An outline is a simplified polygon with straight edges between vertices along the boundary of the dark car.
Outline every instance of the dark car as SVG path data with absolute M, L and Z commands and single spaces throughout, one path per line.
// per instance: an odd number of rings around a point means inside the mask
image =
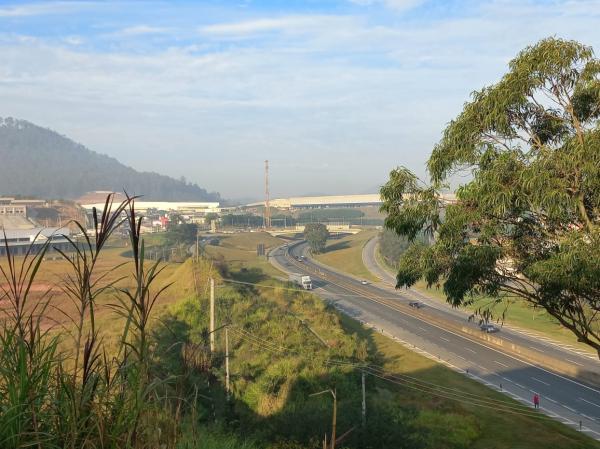
M 409 306 L 414 308 L 419 309 L 425 306 L 426 305 L 421 302 L 417 301 L 411 301 L 410 303 L 409 301 Z
M 487 333 L 492 333 L 499 332 L 500 329 L 494 325 L 489 323 L 484 323 L 480 325 L 480 330 Z

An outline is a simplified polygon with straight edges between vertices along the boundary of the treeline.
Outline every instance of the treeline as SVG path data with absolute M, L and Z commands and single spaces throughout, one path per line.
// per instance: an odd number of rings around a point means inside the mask
M 0 119 L 0 194 L 32 196 L 43 198 L 76 198 L 89 191 L 101 190 L 127 192 L 132 195 L 143 193 L 145 200 L 180 201 L 219 201 L 219 193 L 209 192 L 195 184 L 150 172 L 139 172 L 122 164 L 114 158 L 94 152 L 79 144 L 53 131 L 42 128 L 26 121 L 9 118 Z
M 314 210 L 303 212 L 296 217 L 289 214 L 276 213 L 271 216 L 272 227 L 279 227 L 300 225 L 317 222 L 322 223 L 340 223 L 360 225 L 383 225 L 383 219 L 375 218 L 365 218 L 365 214 L 361 211 L 356 209 L 314 209 Z M 259 227 L 264 225 L 264 217 L 248 213 L 246 214 L 231 214 L 223 215 L 220 220 L 222 226 L 239 227 Z
M 396 268 L 401 255 L 407 250 L 410 244 L 406 237 L 398 235 L 395 231 L 386 228 L 380 233 L 379 240 L 379 253 L 387 264 L 392 267 Z M 427 238 L 422 234 L 417 236 L 416 241 L 418 242 L 427 243 Z

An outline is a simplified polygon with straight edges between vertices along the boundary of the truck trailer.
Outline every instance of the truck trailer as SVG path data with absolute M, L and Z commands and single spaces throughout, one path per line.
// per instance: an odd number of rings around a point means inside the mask
M 290 273 L 289 276 L 289 281 L 292 282 L 306 290 L 311 290 L 312 288 L 312 281 L 310 277 L 310 276 L 297 273 Z

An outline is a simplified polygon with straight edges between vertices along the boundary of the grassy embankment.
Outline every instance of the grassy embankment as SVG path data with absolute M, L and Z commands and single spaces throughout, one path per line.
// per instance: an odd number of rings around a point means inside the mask
M 282 277 L 284 274 L 272 266 L 266 258 L 257 256 L 257 245 L 261 243 L 265 245 L 266 252 L 272 248 L 285 243 L 285 241 L 281 239 L 264 232 L 256 232 L 254 233 L 245 233 L 233 234 L 222 237 L 219 237 L 220 243 L 218 246 L 206 245 L 205 250 L 208 255 L 217 260 L 222 259 L 226 262 L 230 270 L 235 271 L 242 271 L 242 269 L 260 269 L 266 276 Z
M 236 341 L 232 361 L 232 373 L 236 418 L 242 431 L 260 443 L 290 437 L 302 445 L 284 447 L 312 447 L 307 435 L 319 435 L 328 430 L 329 398 L 312 399 L 307 395 L 336 384 L 340 402 L 339 430 L 356 425 L 360 415 L 359 378 L 356 371 L 347 368 L 327 369 L 322 365 L 327 358 L 357 359 L 366 356 L 370 362 L 384 367 L 387 372 L 403 375 L 429 383 L 394 385 L 371 376 L 367 376 L 369 428 L 376 447 L 463 448 L 517 448 L 528 449 L 549 447 L 576 448 L 600 447 L 598 443 L 554 421 L 529 416 L 522 408 L 517 414 L 504 411 L 493 402 L 475 404 L 472 398 L 518 405 L 504 396 L 425 358 L 337 313 L 310 294 L 275 288 L 261 288 L 228 292 L 229 299 L 221 301 L 221 313 L 242 324 L 252 335 L 275 346 L 289 348 L 289 354 L 279 354 L 242 338 Z M 227 253 L 235 255 L 233 262 L 239 264 L 239 270 L 230 269 L 229 276 L 248 280 L 250 272 L 259 277 L 261 261 L 247 255 L 248 248 L 255 246 L 256 235 L 244 242 L 245 233 L 229 240 Z M 300 317 L 331 345 L 331 349 L 325 350 L 314 336 L 288 311 Z M 368 447 L 369 436 L 359 432 L 347 441 L 348 447 Z M 179 305 L 173 309 L 176 317 L 198 316 L 189 312 L 190 305 Z M 277 282 L 260 277 L 261 285 L 282 286 Z M 432 384 L 433 389 L 423 388 Z M 246 257 L 239 263 L 243 253 Z
M 362 262 L 362 250 L 367 241 L 376 235 L 378 231 L 374 230 L 366 230 L 353 235 L 346 236 L 339 239 L 329 239 L 325 250 L 320 254 L 314 256 L 320 262 L 365 280 L 369 280 L 374 282 L 378 280 L 374 275 L 369 272 Z
M 577 341 L 575 336 L 542 308 L 535 308 L 520 300 L 516 299 L 498 304 L 488 297 L 475 298 L 472 304 L 467 305 L 462 309 L 472 312 L 481 309 L 490 308 L 496 320 L 519 327 L 524 330 L 530 330 L 549 337 L 559 342 L 567 344 L 594 355 L 592 350 L 586 345 Z M 413 288 L 425 295 L 440 302 L 446 302 L 446 298 L 441 288 L 433 287 L 429 288 L 425 281 L 418 281 Z M 377 250 L 376 255 L 378 261 L 392 273 L 395 269 L 388 264 Z
M 348 429 L 355 428 L 340 448 L 387 448 L 426 449 L 507 448 L 540 449 L 552 445 L 563 448 L 600 448 L 600 444 L 509 399 L 410 351 L 338 313 L 313 295 L 272 279 L 261 270 L 266 261 L 257 258 L 254 251 L 257 240 L 268 245 L 280 243 L 263 235 L 244 234 L 227 237 L 221 246 L 210 249 L 226 259 L 212 263 L 206 260 L 167 265 L 154 289 L 173 283 L 159 303 L 148 337 L 152 394 L 143 400 L 147 403 L 136 439 L 127 444 L 122 440 L 116 447 L 149 447 L 144 442 L 153 442 L 151 447 L 209 449 L 243 448 L 297 449 L 318 447 L 321 436 L 330 430 L 331 400 L 328 396 L 310 397 L 312 393 L 335 387 L 338 395 L 338 435 Z M 230 322 L 231 400 L 225 401 L 223 354 L 224 339 L 223 330 L 217 333 L 217 353 L 211 357 L 208 351 L 207 325 L 208 296 L 206 287 L 209 275 L 217 279 L 217 323 Z M 366 361 L 395 374 L 398 385 L 367 375 L 367 428 L 360 430 L 360 374 L 351 366 L 331 366 L 327 361 L 332 359 L 352 363 Z M 96 315 L 101 341 L 108 343 L 122 331 L 124 323 L 107 311 Z M 98 425 L 110 425 L 109 431 L 126 432 L 128 428 L 105 421 L 84 421 L 79 438 L 88 438 L 87 445 L 110 447 L 115 445 L 93 440 Z M 131 260 L 120 256 L 119 248 L 107 249 L 102 264 L 107 269 L 126 263 L 111 274 L 116 279 L 132 270 Z M 58 261 L 48 261 L 50 271 L 42 270 L 37 282 L 53 282 L 56 276 L 64 276 L 67 268 Z M 228 284 L 222 277 L 261 284 L 255 287 Z M 103 407 L 119 407 L 122 402 L 113 403 L 110 395 L 100 397 Z M 66 302 L 58 293 L 52 300 L 62 309 Z M 135 374 L 137 365 L 131 363 L 120 367 Z M 111 299 L 99 297 L 97 311 Z M 122 286 L 132 286 L 131 280 L 122 280 Z M 51 425 L 53 421 L 41 421 L 37 425 Z M 114 344 L 105 344 L 104 349 L 110 351 Z

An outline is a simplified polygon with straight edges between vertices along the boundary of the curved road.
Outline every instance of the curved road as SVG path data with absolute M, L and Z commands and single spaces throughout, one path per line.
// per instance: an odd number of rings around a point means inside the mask
M 411 293 L 374 285 L 362 285 L 358 279 L 325 266 L 309 258 L 307 245 L 301 242 L 288 247 L 279 247 L 270 253 L 271 262 L 286 272 L 296 272 L 311 275 L 315 288 L 315 292 L 347 314 L 402 342 L 413 349 L 510 396 L 530 405 L 532 395 L 537 392 L 541 397 L 542 411 L 566 424 L 579 428 L 580 422 L 585 433 L 600 441 L 600 388 L 585 383 L 579 379 L 563 375 L 548 368 L 530 362 L 526 358 L 504 350 L 500 347 L 458 330 L 460 326 L 465 326 L 465 315 L 453 309 L 448 310 L 439 303 L 416 310 L 408 306 L 408 302 L 415 299 Z M 502 338 L 519 345 L 525 345 L 549 357 L 564 361 L 566 357 L 586 370 L 598 372 L 600 364 L 590 359 L 532 339 L 518 333 L 502 330 Z M 295 259 L 300 256 L 306 257 L 303 263 Z
M 539 352 L 546 353 L 550 352 L 554 357 L 567 361 L 580 368 L 595 372 L 600 372 L 600 361 L 595 353 L 554 340 L 544 335 L 504 323 L 502 327 L 502 337 L 506 340 L 530 347 L 536 347 Z M 365 244 L 362 255 L 363 265 L 375 276 L 382 280 L 380 286 L 388 290 L 397 292 L 395 285 L 396 281 L 395 276 L 382 266 L 376 255 L 378 238 L 374 237 Z M 411 298 L 422 302 L 446 315 L 453 315 L 461 321 L 467 320 L 469 314 L 465 311 L 455 308 L 444 302 L 438 301 L 412 288 L 403 290 L 403 294 Z M 579 357 L 584 357 L 583 361 Z M 560 348 L 558 352 L 554 351 Z

